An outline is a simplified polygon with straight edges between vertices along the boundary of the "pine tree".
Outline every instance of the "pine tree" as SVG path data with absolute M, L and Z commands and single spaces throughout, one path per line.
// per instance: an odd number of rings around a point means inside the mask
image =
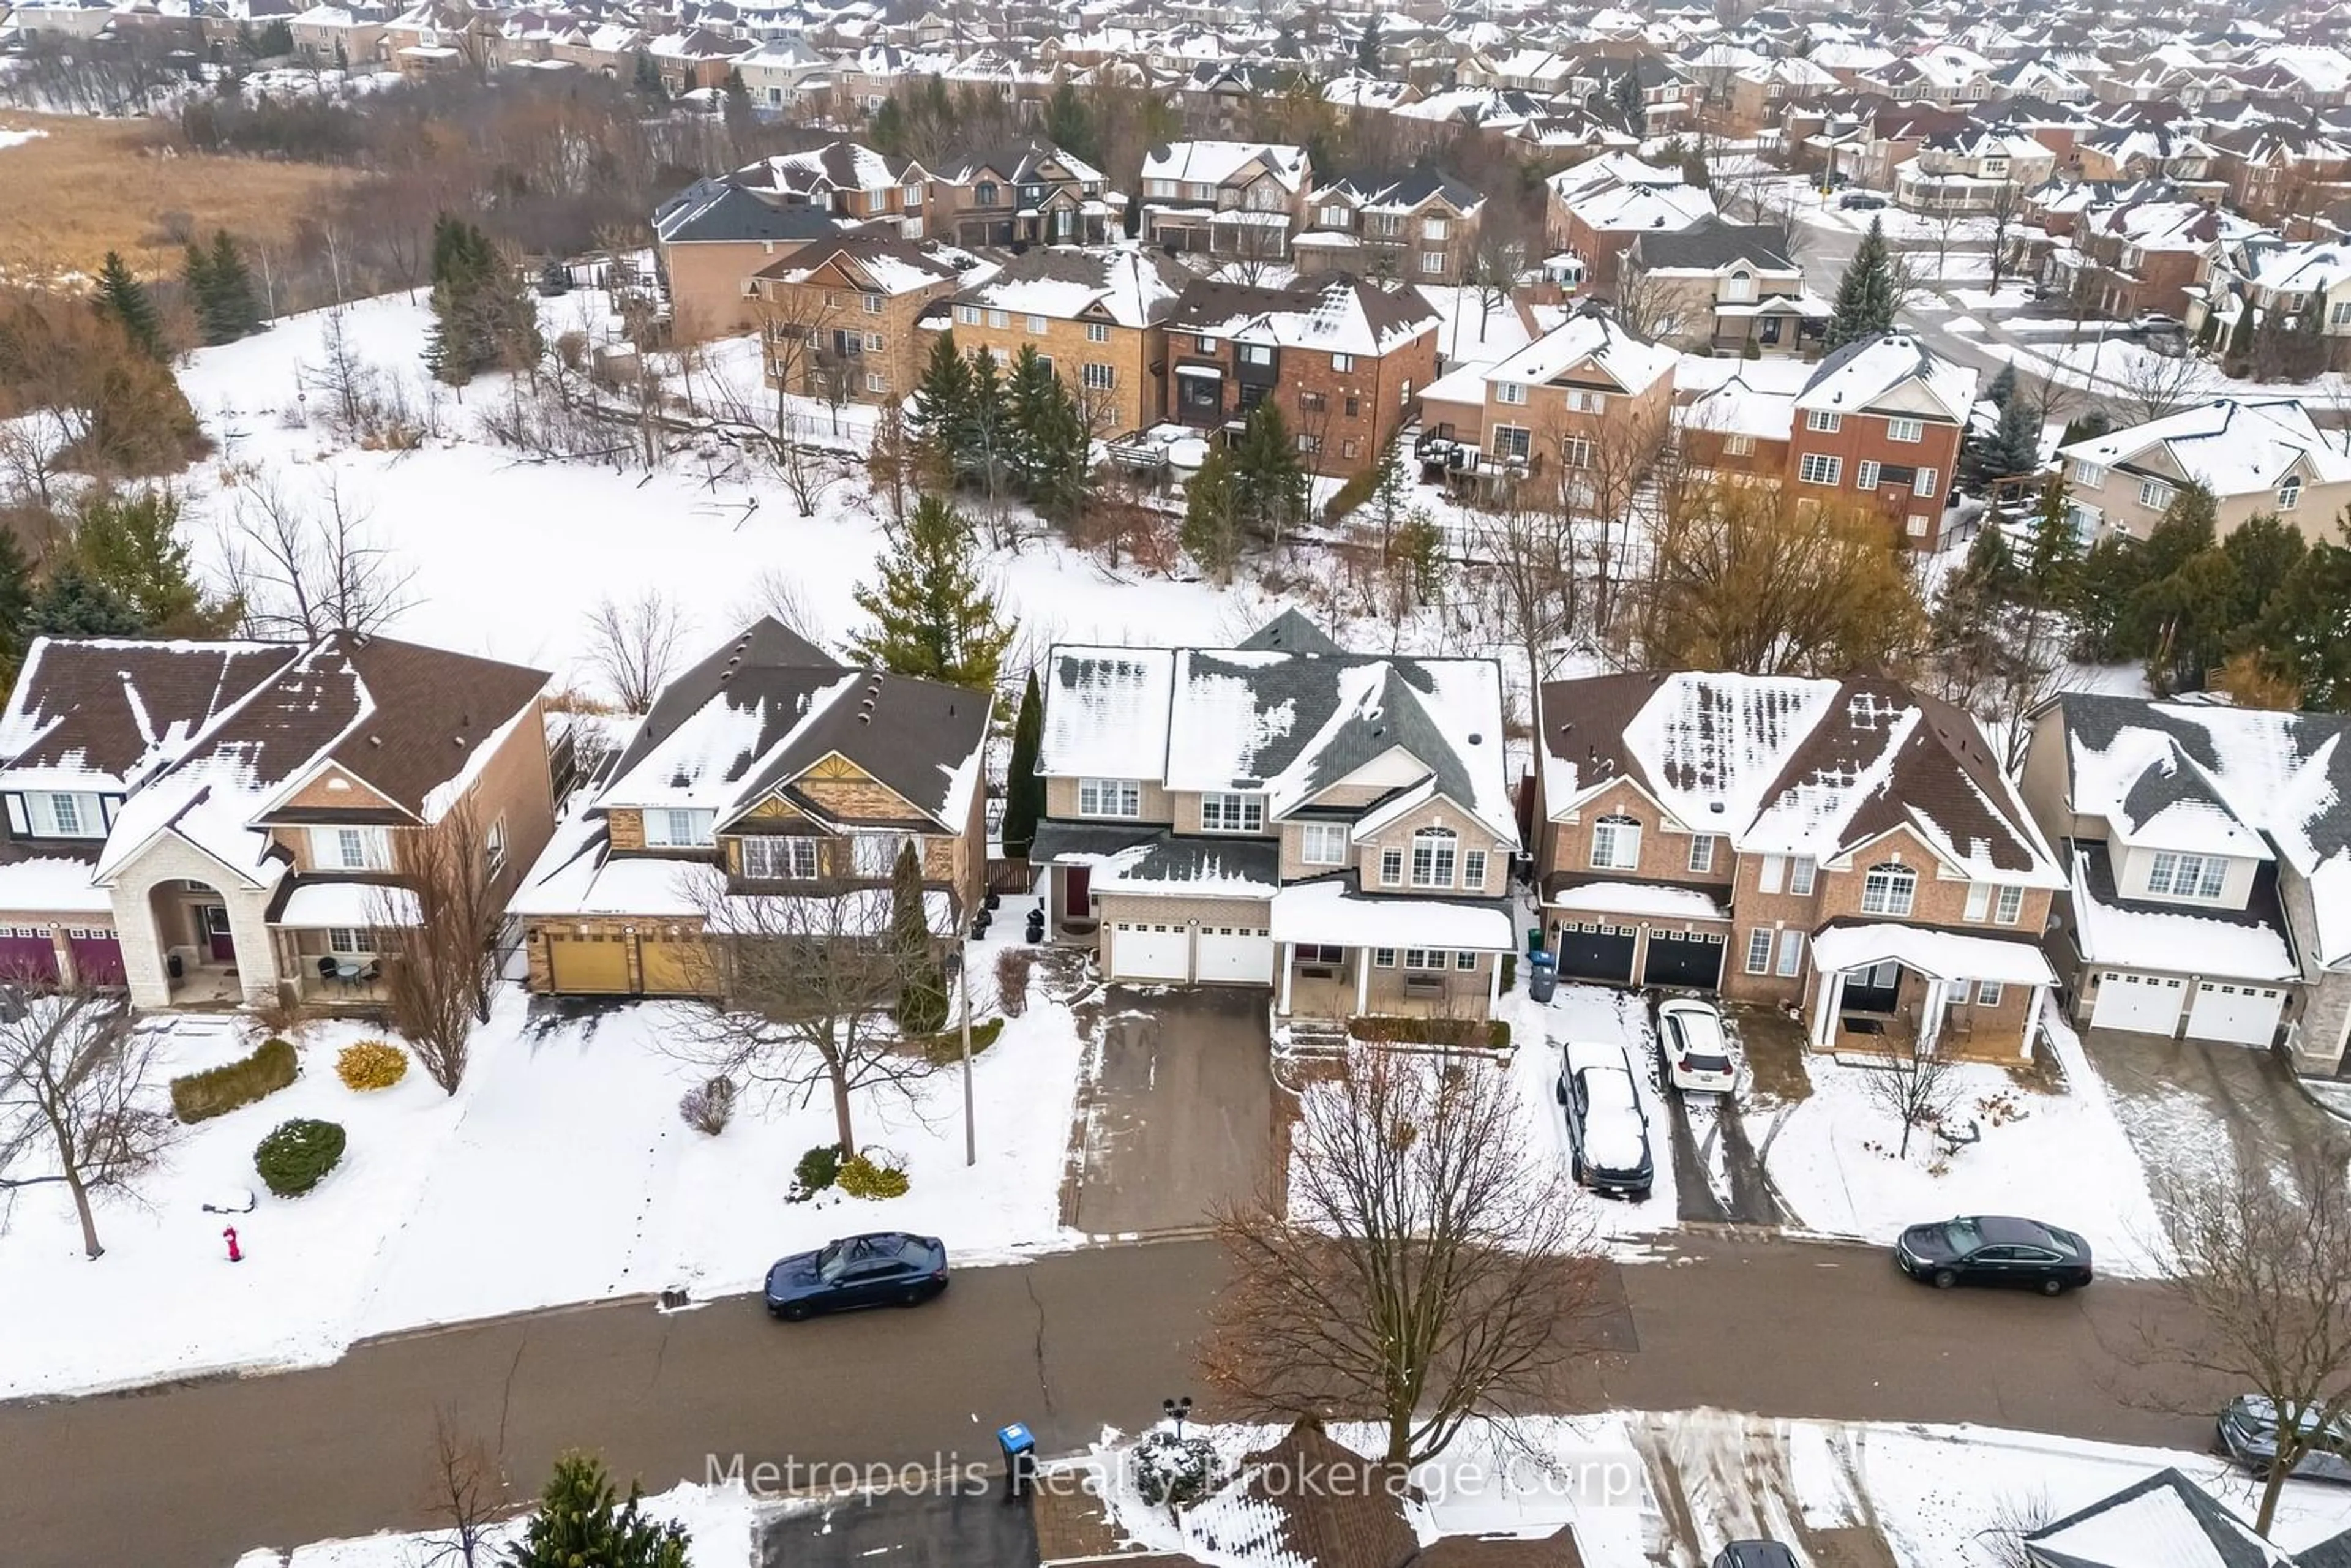
M 653 104 L 665 104 L 668 100 L 668 92 L 654 61 L 649 52 L 641 49 L 635 52 L 632 71 L 632 88 Z
M 1251 413 L 1233 453 L 1233 470 L 1238 520 L 1245 532 L 1264 544 L 1278 544 L 1287 530 L 1305 517 L 1309 490 L 1307 476 L 1279 407 L 1270 399 L 1260 403 Z
M 544 297 L 560 297 L 570 292 L 571 281 L 569 268 L 561 257 L 550 256 L 542 266 L 538 283 L 538 293 Z
M 2052 474 L 2042 486 L 2033 516 L 2030 551 L 2025 566 L 2026 580 L 2036 604 L 2044 609 L 2061 608 L 2069 601 L 2082 555 L 2080 534 L 2073 517 L 2065 482 L 2062 475 Z
M 2014 399 L 2019 385 L 2013 363 L 2006 363 L 2001 366 L 1984 392 L 1984 400 L 2005 411 Z
M 970 393 L 959 471 L 977 479 L 986 496 L 993 502 L 1000 492 L 1010 452 L 1011 439 L 1005 385 L 995 354 L 981 347 L 970 354 Z
M 1880 220 L 1874 217 L 1842 278 L 1823 341 L 1824 350 L 1832 351 L 1849 343 L 1879 336 L 1892 329 L 1897 306 L 1893 264 Z
M 973 394 L 970 363 L 962 355 L 951 330 L 935 340 L 923 376 L 913 395 L 913 407 L 904 419 L 907 434 L 920 466 L 932 485 L 942 487 L 951 486 L 961 470 L 967 447 Z
M 913 838 L 904 841 L 892 869 L 891 940 L 902 977 L 894 1015 L 903 1034 L 913 1037 L 935 1035 L 944 1028 L 949 1009 L 944 970 L 932 942 L 925 908 L 921 865 Z
M 1060 385 L 1058 377 L 1031 344 L 1024 344 L 1015 358 L 1010 377 L 1005 388 L 1006 438 L 1003 444 L 1005 466 L 1017 490 L 1033 500 L 1040 487 L 1045 441 L 1050 437 L 1050 424 L 1053 394 Z
M 2039 466 L 2040 424 L 2037 409 L 2027 400 L 2012 397 L 2001 410 L 1995 428 L 1971 442 L 1970 455 L 1976 478 L 1981 481 L 2030 474 Z
M 1382 47 L 1383 44 L 1377 14 L 1374 14 L 1367 20 L 1364 30 L 1358 38 L 1355 53 L 1355 68 L 1361 75 L 1375 78 L 1380 77 L 1383 71 Z
M 99 277 L 96 304 L 100 315 L 117 323 L 136 348 L 157 361 L 168 361 L 171 355 L 163 339 L 160 315 L 146 287 L 132 275 L 117 251 L 107 252 Z
M 683 1524 L 657 1524 L 643 1515 L 641 1489 L 632 1484 L 625 1504 L 619 1498 L 601 1461 L 576 1452 L 561 1457 L 520 1542 L 507 1549 L 506 1568 L 689 1568 L 689 1539 Z
M 746 131 L 754 125 L 756 118 L 748 89 L 738 68 L 730 68 L 723 85 L 724 107 L 724 120 L 729 129 L 738 132 Z
M 13 685 L 23 654 L 27 613 L 33 600 L 32 570 L 12 529 L 0 529 L 0 683 Z
M 853 643 L 859 658 L 894 673 L 935 679 L 985 692 L 993 690 L 1003 654 L 1015 630 L 1002 618 L 995 596 L 979 580 L 977 545 L 967 523 L 943 497 L 926 493 L 904 525 L 885 528 L 888 548 L 880 563 L 879 581 L 856 588 L 854 599 L 876 624 Z
M 1186 508 L 1178 540 L 1200 567 L 1221 581 L 1228 581 L 1239 555 L 1239 489 L 1232 452 L 1225 443 L 1212 442 L 1208 455 L 1186 486 Z
M 114 591 L 93 579 L 78 563 L 69 559 L 53 569 L 25 612 L 23 623 L 27 635 L 78 636 L 137 636 L 148 630 L 137 611 Z
M 1038 821 L 1045 810 L 1045 786 L 1036 768 L 1041 747 L 1041 693 L 1034 669 L 1028 674 L 1015 722 L 1007 776 L 1005 806 L 1000 836 L 1007 856 L 1026 857 L 1032 843 Z
M 100 492 L 83 501 L 72 534 L 73 559 L 90 581 L 125 604 L 150 635 L 210 636 L 225 632 L 235 618 L 235 608 L 209 602 L 193 575 L 188 550 L 177 538 L 182 508 L 178 497 L 165 490 L 146 489 L 130 497 Z
M 516 269 L 508 266 L 478 226 L 445 214 L 436 219 L 434 238 L 432 308 L 434 319 L 423 359 L 435 378 L 459 386 L 490 368 L 534 363 L 541 349 L 534 305 Z
M 1042 122 L 1047 138 L 1055 147 L 1072 157 L 1090 163 L 1102 162 L 1100 140 L 1092 112 L 1072 85 L 1065 82 L 1057 87 L 1047 101 Z
M 2249 299 L 2241 303 L 2222 357 L 2224 372 L 2231 375 L 2243 375 L 2253 354 L 2257 328 L 2257 310 Z
M 220 342 L 235 341 L 260 330 L 266 319 L 255 280 L 233 236 L 225 229 L 217 231 L 210 255 L 211 327 L 217 335 L 210 340 Z
M 214 335 L 216 308 L 212 255 L 206 248 L 191 243 L 185 249 L 182 276 L 183 288 L 195 321 L 200 340 L 208 347 L 227 340 Z

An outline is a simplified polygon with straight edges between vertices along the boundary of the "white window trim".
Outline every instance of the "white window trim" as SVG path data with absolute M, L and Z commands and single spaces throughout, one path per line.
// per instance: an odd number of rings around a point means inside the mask
M 1792 896 L 1810 896 L 1813 892 L 1817 873 L 1817 862 L 1811 856 L 1792 857 L 1790 863 L 1788 890 Z
M 1405 855 L 1402 848 L 1387 847 L 1380 851 L 1379 870 L 1379 885 L 1392 887 L 1404 885 L 1405 871 Z
M 1627 818 L 1608 817 L 1594 822 L 1590 849 L 1590 865 L 1595 869 L 1636 870 L 1639 864 L 1642 827 L 1639 822 Z M 1624 847 L 1629 834 L 1629 855 Z M 1604 845 L 1608 847 L 1604 856 Z
M 1750 975 L 1765 975 L 1770 973 L 1773 955 L 1774 933 L 1770 927 L 1758 926 L 1750 930 L 1744 961 L 1745 972 Z
M 1200 799 L 1201 831 L 1214 833 L 1261 833 L 1264 825 L 1265 796 L 1260 792 L 1205 792 Z
M 1349 831 L 1345 824 L 1310 822 L 1301 825 L 1300 857 L 1301 864 L 1318 866 L 1343 865 L 1347 862 Z M 1315 850 L 1319 841 L 1327 851 L 1335 848 L 1335 852 L 1318 854 Z
M 1079 781 L 1079 812 L 1080 816 L 1127 820 L 1139 819 L 1142 813 L 1141 781 L 1131 779 L 1081 778 Z
M 1995 904 L 1994 922 L 1999 925 L 2012 925 L 2020 924 L 2024 889 L 2021 884 L 2009 884 L 1999 889 Z

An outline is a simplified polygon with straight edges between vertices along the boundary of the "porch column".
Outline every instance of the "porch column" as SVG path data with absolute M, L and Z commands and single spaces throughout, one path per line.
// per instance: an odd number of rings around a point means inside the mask
M 1488 1002 L 1488 1016 L 1491 1016 L 1498 1003 L 1500 991 L 1500 977 L 1504 956 L 1499 954 L 1489 955 L 1489 982 Z
M 1061 894 L 1060 867 L 1049 864 L 1046 870 L 1044 901 L 1046 912 L 1045 932 L 1048 944 L 1052 940 L 1060 926 L 1060 904 Z
M 2020 1044 L 2020 1059 L 2030 1061 L 2033 1054 L 2040 1019 L 2047 1000 L 2050 988 L 2047 985 L 2036 983 L 2029 988 L 2031 996 L 2025 1014 Z
M 1922 1053 L 1932 1053 L 1938 1039 L 1947 1012 L 1949 983 L 1940 978 L 1929 977 L 1926 982 L 1919 1025 L 1920 1050 Z
M 1813 1047 L 1817 1050 L 1833 1049 L 1835 1038 L 1836 1019 L 1840 1011 L 1845 971 L 1837 969 L 1822 975 L 1819 1004 L 1813 1028 Z
M 1360 1016 L 1368 1012 L 1368 984 L 1371 967 L 1372 950 L 1366 946 L 1353 949 L 1356 968 L 1356 998 L 1355 1012 Z
M 1278 1007 L 1279 1013 L 1286 1017 L 1290 1013 L 1295 947 L 1295 943 L 1284 942 L 1279 945 L 1278 953 L 1280 968 Z

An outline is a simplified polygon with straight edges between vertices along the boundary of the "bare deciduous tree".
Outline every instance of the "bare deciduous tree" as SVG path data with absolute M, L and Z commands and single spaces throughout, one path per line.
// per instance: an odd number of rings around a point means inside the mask
M 1541 504 L 1535 486 L 1508 486 L 1493 509 L 1477 513 L 1469 548 L 1506 632 L 1526 655 L 1531 683 L 1538 688 L 1550 673 L 1550 651 L 1582 630 L 1582 585 L 1572 519 L 1555 507 Z
M 1936 1042 L 1914 1030 L 1907 1040 L 1889 1042 L 1889 1049 L 1874 1057 L 1862 1084 L 1866 1097 L 1897 1121 L 1900 1130 L 1896 1157 L 1907 1159 L 1915 1130 L 1938 1124 L 1955 1104 L 1961 1087 L 1952 1072 L 1954 1059 L 1936 1050 Z
M 493 1524 L 507 1511 L 506 1482 L 501 1468 L 487 1444 L 476 1435 L 460 1430 L 448 1408 L 436 1409 L 433 1449 L 423 1488 L 423 1508 L 436 1524 L 434 1550 L 423 1568 L 489 1568 L 494 1560 L 490 1536 Z
M 1509 1416 L 1557 1400 L 1562 1372 L 1593 1348 L 1598 1276 L 1588 1207 L 1565 1187 L 1555 1161 L 1529 1147 L 1508 1076 L 1487 1062 L 1442 1061 L 1360 1047 L 1343 1060 L 1337 1078 L 1302 1094 L 1287 1185 L 1217 1213 L 1214 1224 L 1234 1274 L 1214 1308 L 1205 1370 L 1212 1384 L 1239 1408 L 1270 1418 L 1374 1416 L 1386 1427 L 1386 1461 L 1413 1465 L 1442 1451 L 1467 1420 Z
M 2134 1360 L 2203 1373 L 2216 1386 L 2241 1389 L 2269 1404 L 2276 1437 L 2275 1456 L 2266 1473 L 2253 1528 L 2269 1532 L 2284 1480 L 2325 1433 L 2351 1418 L 2351 1207 L 2346 1207 L 2342 1158 L 2314 1150 L 2281 1170 L 2259 1154 L 2240 1149 L 2220 1171 L 2192 1168 L 2158 1176 L 2152 1184 L 2168 1244 L 2160 1283 L 2175 1312 L 2147 1315 L 2137 1326 Z
M 803 416 L 791 416 L 784 422 L 789 426 L 778 439 L 775 465 L 777 473 L 803 518 L 815 517 L 821 497 L 848 479 L 852 461 L 838 449 L 819 444 L 813 422 Z
M 475 802 L 466 799 L 449 809 L 436 824 L 402 835 L 398 867 L 403 888 L 388 887 L 377 894 L 373 918 L 383 967 L 382 983 L 394 1023 L 434 1082 L 454 1095 L 466 1070 L 472 1030 L 488 1019 L 496 977 L 496 945 L 506 900 L 490 841 Z
M 933 1070 L 928 1058 L 902 1040 L 890 1018 L 902 992 L 923 962 L 893 940 L 893 890 L 857 880 L 826 878 L 788 894 L 733 894 L 723 869 L 708 866 L 682 873 L 684 894 L 699 912 L 704 938 L 691 961 L 699 970 L 693 988 L 706 999 L 673 1004 L 672 1053 L 699 1069 L 806 1105 L 820 1089 L 830 1094 L 843 1154 L 856 1152 L 852 1097 L 864 1089 L 912 1099 L 915 1085 Z
M 2126 423 L 2141 423 L 2163 418 L 2200 402 L 2213 392 L 2217 378 L 2210 364 L 2183 345 L 2179 354 L 2162 354 L 2141 345 L 2125 345 L 2119 368 L 2107 377 L 2111 388 L 2107 395 Z
M 414 572 L 377 539 L 366 511 L 349 500 L 333 475 L 321 486 L 317 510 L 288 494 L 273 481 L 251 469 L 243 472 L 228 521 L 223 526 L 221 551 L 226 590 L 245 607 L 244 629 L 248 636 L 315 642 L 335 632 L 376 632 L 407 607 Z
M 134 1035 L 123 999 L 79 990 L 35 991 L 11 986 L 0 1017 L 0 1203 L 25 1188 L 53 1184 L 65 1186 L 74 1204 L 88 1259 L 102 1257 L 91 1195 L 109 1190 L 126 1190 L 153 1165 L 176 1131 L 173 1121 L 150 1103 L 155 1038 Z
M 605 596 L 590 614 L 586 660 L 604 682 L 626 713 L 646 714 L 675 669 L 688 628 L 685 616 L 674 598 L 650 587 L 625 603 Z

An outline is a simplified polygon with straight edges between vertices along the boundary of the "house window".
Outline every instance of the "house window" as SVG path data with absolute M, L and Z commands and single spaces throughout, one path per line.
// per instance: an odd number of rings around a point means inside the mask
M 1317 413 L 1327 412 L 1327 395 L 1321 392 L 1309 390 L 1300 392 L 1300 407 L 1301 413 Z
M 2103 486 L 2107 471 L 2104 465 L 2077 459 L 2073 465 L 2073 483 L 2077 489 L 2095 490 Z
M 389 870 L 391 862 L 387 831 L 379 827 L 323 827 L 311 829 L 312 860 L 320 870 Z M 664 813 L 648 813 L 647 827 L 650 841 L 653 819 Z M 699 813 L 707 820 L 710 813 Z
M 975 193 L 977 204 L 983 206 L 995 206 L 998 201 L 998 188 L 993 182 L 981 182 L 976 188 Z M 1154 182 L 1154 185 L 1165 183 L 1165 182 Z
M 1397 886 L 1402 884 L 1404 877 L 1404 852 L 1399 848 L 1384 848 L 1380 853 L 1379 883 L 1384 886 Z
M 1903 443 L 1917 443 L 1923 440 L 1924 421 L 1914 418 L 1888 418 L 1886 433 L 1889 441 Z
M 1480 850 L 1473 850 L 1463 852 L 1461 885 L 1466 891 L 1482 891 L 1486 883 L 1487 862 L 1487 852 Z
M 1425 273 L 1435 274 L 1444 271 L 1447 257 L 1444 253 L 1436 251 L 1422 251 L 1419 256 L 1419 269 Z
M 1453 956 L 1453 966 L 1457 971 L 1474 971 L 1478 964 L 1477 953 L 1469 950 L 1457 950 Z
M 1253 793 L 1207 793 L 1201 798 L 1201 824 L 1203 831 L 1222 832 L 1258 832 L 1263 831 L 1264 796 Z
M 1201 335 L 1196 338 L 1196 351 L 1204 354 L 1215 354 L 1217 350 L 1217 341 L 1215 338 L 1206 335 Z
M 905 184 L 902 189 L 902 204 L 909 208 L 921 205 L 924 201 L 925 193 L 924 184 L 917 183 Z
M 1789 862 L 1788 891 L 1793 896 L 1810 896 L 1813 890 L 1816 873 L 1816 862 L 1811 856 L 1792 857 Z
M 1818 409 L 1808 411 L 1806 418 L 1806 430 L 1814 433 L 1837 433 L 1841 427 L 1841 413 Z
M 102 837 L 105 831 L 103 811 L 98 796 L 73 792 L 28 792 L 25 798 L 32 834 L 46 837 Z
M 875 293 L 867 293 L 862 296 L 863 311 L 869 315 L 881 315 L 884 310 L 884 297 Z
M 1404 956 L 1404 967 L 1408 970 L 1442 970 L 1447 966 L 1447 956 L 1445 950 L 1405 948 Z
M 2341 327 L 2351 326 L 2351 301 L 2335 303 L 2330 308 L 2328 321 L 2330 327 Z
M 1834 487 L 1841 482 L 1842 462 L 1841 457 L 1806 453 L 1800 460 L 1799 476 L 1801 483 Z
M 1082 371 L 1082 381 L 1084 388 L 1093 391 L 1108 391 L 1113 388 L 1115 381 L 1114 367 L 1107 363 L 1085 362 Z
M 1865 914 L 1907 917 L 1912 913 L 1917 873 L 1896 862 L 1871 867 L 1865 878 L 1862 909 Z
M 877 353 L 885 350 L 886 340 L 883 333 L 867 333 L 864 338 L 864 347 L 869 351 Z
M 914 842 L 910 835 L 893 832 L 872 832 L 853 834 L 851 840 L 852 869 L 859 877 L 878 879 L 892 876 L 903 848 Z
M 1881 470 L 1880 463 L 1871 460 L 1865 460 L 1858 464 L 1856 473 L 1856 487 L 1865 491 L 1875 490 L 1877 486 Z
M 1320 208 L 1320 222 L 1324 227 L 1343 228 L 1348 226 L 1349 209 L 1342 204 L 1326 204 Z
M 1425 240 L 1442 241 L 1447 237 L 1448 225 L 1446 219 L 1438 217 L 1430 217 L 1423 221 L 1423 234 Z
M 1694 834 L 1691 839 L 1685 868 L 1694 873 L 1710 873 L 1716 849 L 1717 836 L 1710 834 Z
M 484 853 L 486 868 L 490 876 L 495 877 L 504 870 L 507 859 L 507 822 L 502 813 L 490 823 L 484 835 Z
M 1042 336 L 1046 334 L 1048 328 L 1047 317 L 1032 313 L 1026 317 L 1026 329 L 1031 335 Z
M 1499 402 L 1511 406 L 1524 405 L 1527 398 L 1527 389 L 1524 383 L 1510 382 L 1500 382 L 1496 384 L 1496 398 Z
M 2138 498 L 2141 506 L 2153 510 L 2162 510 L 2168 507 L 2175 496 L 2171 486 L 2161 481 L 2150 478 L 2142 481 Z
M 1915 496 L 1920 497 L 1932 497 L 1936 493 L 1938 479 L 1938 471 L 1930 467 L 1922 467 L 1916 470 L 1912 486 Z
M 1731 456 L 1743 456 L 1752 454 L 1754 444 L 1753 436 L 1744 434 L 1731 434 L 1724 438 L 1722 448 L 1724 455 Z
M 1638 866 L 1641 830 L 1638 821 L 1627 816 L 1614 815 L 1600 819 L 1593 826 L 1590 861 L 1594 868 L 1631 870 Z
M 865 389 L 871 392 L 885 392 L 889 387 L 886 376 L 880 372 L 867 371 L 864 380 Z
M 1346 418 L 1353 419 L 1359 417 L 1360 412 L 1359 398 L 1350 394 L 1343 399 L 1343 413 Z M 1354 455 L 1353 452 L 1350 449 L 1348 455 Z M 1350 441 L 1349 445 L 1352 450 L 1353 443 Z
M 2223 857 L 2182 854 L 2162 852 L 2154 855 L 2147 881 L 2148 893 L 2159 896 L 2211 899 L 2220 897 L 2226 879 L 2227 862 Z
M 1079 811 L 1081 815 L 1098 817 L 1139 818 L 1141 811 L 1140 782 L 1130 779 L 1081 779 L 1079 786 Z
M 340 927 L 328 927 L 327 934 L 329 949 L 332 954 L 347 956 L 359 955 L 370 952 L 369 933 L 360 928 Z
M 1584 469 L 1591 466 L 1592 443 L 1587 437 L 1562 437 L 1560 444 L 1562 463 L 1564 467 L 1572 469 Z
M 1781 931 L 1775 973 L 1779 977 L 1793 977 L 1801 970 L 1804 939 L 1804 934 L 1799 929 L 1791 928 Z
M 1331 368 L 1334 373 L 1351 373 L 1354 367 L 1353 356 L 1347 354 L 1334 354 L 1331 357 Z
M 1603 393 L 1577 389 L 1571 389 L 1567 395 L 1568 407 L 1574 412 L 1598 414 L 1605 412 L 1606 397 Z
M 1374 967 L 1383 968 L 1392 968 L 1395 967 L 1398 951 L 1393 947 L 1377 947 L 1373 950 L 1373 959 Z
M 1975 990 L 1975 1003 L 1980 1007 L 1991 1007 L 1999 1005 L 2004 993 L 2001 982 L 1991 980 L 1978 981 Z
M 1758 866 L 1757 890 L 1760 894 L 1773 894 L 1781 892 L 1786 869 L 1786 858 L 1779 854 L 1767 854 L 1761 857 Z
M 1273 362 L 1273 350 L 1270 345 L 1257 344 L 1241 344 L 1238 350 L 1240 363 L 1256 367 L 1270 367 Z
M 1006 310 L 990 308 L 987 313 L 987 324 L 989 328 L 1001 329 L 1008 327 L 1009 314 Z
M 1529 458 L 1531 447 L 1531 432 L 1528 428 L 1508 425 L 1497 425 L 1492 432 L 1492 454 L 1498 460 L 1524 462 Z
M 1296 447 L 1300 453 L 1309 455 L 1318 454 L 1321 448 L 1321 437 L 1315 434 L 1301 433 L 1296 438 Z
M 2299 476 L 2289 475 L 2281 484 L 2276 493 L 2277 509 L 2282 512 L 2292 511 L 2298 507 L 2304 484 Z
M 1745 958 L 1745 971 L 1751 975 L 1761 975 L 1769 972 L 1773 944 L 1773 932 L 1767 927 L 1757 927 L 1750 931 Z
M 1980 922 L 1986 919 L 1990 912 L 1991 890 L 1990 884 L 1982 883 L 1970 883 L 1967 892 L 1963 917 L 1967 922 Z
M 955 321 L 961 325 L 976 326 L 980 324 L 982 313 L 978 306 L 958 305 L 954 308 Z
M 814 880 L 818 875 L 818 842 L 814 838 L 804 836 L 761 836 L 747 837 L 742 841 L 743 875 L 756 880 Z
M 1451 887 L 1455 884 L 1458 836 L 1449 830 L 1439 828 L 1425 828 L 1416 831 L 1413 840 L 1412 883 L 1417 887 Z
M 1101 322 L 1087 322 L 1086 327 L 1086 337 L 1088 341 L 1093 343 L 1106 343 L 1110 339 L 1110 327 L 1108 323 Z
M 1304 864 L 1323 866 L 1343 864 L 1346 860 L 1349 834 L 1343 823 L 1306 823 L 1301 827 L 1301 859 Z

